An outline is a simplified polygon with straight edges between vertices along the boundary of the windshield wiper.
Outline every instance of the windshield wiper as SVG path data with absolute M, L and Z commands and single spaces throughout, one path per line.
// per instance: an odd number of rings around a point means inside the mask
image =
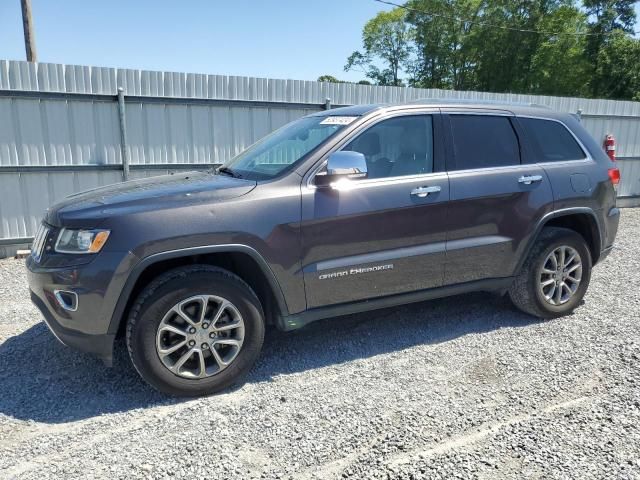
M 217 172 L 220 174 L 225 174 L 230 176 L 234 178 L 242 178 L 242 176 L 233 170 L 228 167 L 218 167 Z

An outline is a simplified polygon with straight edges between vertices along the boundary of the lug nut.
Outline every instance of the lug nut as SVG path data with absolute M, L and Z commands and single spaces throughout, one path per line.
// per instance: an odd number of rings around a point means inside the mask
M 189 329 L 189 333 L 191 334 L 195 334 L 196 333 L 196 329 L 192 327 Z
M 195 341 L 193 340 L 192 339 L 189 343 L 189 346 L 192 347 L 195 345 Z
M 217 334 L 215 332 L 211 332 L 209 336 L 211 337 L 209 338 L 216 338 Z
M 208 349 L 208 345 L 207 343 L 203 343 L 201 346 L 202 349 L 204 350 Z
M 209 324 L 207 323 L 203 323 L 202 325 L 202 329 L 203 328 L 205 329 L 209 327 Z

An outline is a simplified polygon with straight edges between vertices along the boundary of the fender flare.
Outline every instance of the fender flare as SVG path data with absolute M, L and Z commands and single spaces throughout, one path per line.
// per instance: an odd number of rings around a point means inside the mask
M 588 207 L 572 207 L 553 211 L 552 211 L 544 215 L 538 222 L 535 229 L 528 242 L 516 266 L 514 273 L 514 275 L 518 273 L 522 267 L 542 230 L 551 218 L 552 219 L 577 214 L 586 214 L 590 216 L 595 223 L 597 232 L 596 245 L 600 252 L 602 249 L 602 227 L 594 210 Z
M 133 289 L 144 270 L 150 266 L 161 261 L 201 254 L 214 253 L 241 253 L 249 255 L 257 263 L 268 282 L 276 300 L 280 312 L 286 316 L 289 312 L 287 303 L 279 283 L 273 272 L 262 255 L 253 248 L 243 244 L 224 244 L 206 246 L 190 247 L 162 252 L 147 256 L 140 260 L 131 271 L 120 294 L 112 315 L 107 333 L 116 334 L 119 328 L 126 307 L 129 301 Z

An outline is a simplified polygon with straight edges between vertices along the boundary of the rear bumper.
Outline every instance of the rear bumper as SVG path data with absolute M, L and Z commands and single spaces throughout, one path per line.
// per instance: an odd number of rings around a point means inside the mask
M 113 344 L 115 339 L 115 335 L 109 334 L 104 334 L 92 335 L 65 328 L 60 325 L 42 300 L 31 290 L 31 300 L 38 308 L 42 314 L 46 324 L 56 338 L 65 345 L 76 349 L 82 351 L 96 355 L 102 359 L 106 364 L 111 365 L 113 353 Z
M 611 253 L 614 248 L 614 245 L 612 245 L 602 250 L 599 257 L 598 262 L 600 262 L 607 258 L 607 256 Z
M 620 217 L 620 210 L 616 207 L 612 207 L 606 214 L 604 221 L 604 246 L 601 251 L 600 255 L 598 259 L 598 263 L 602 261 L 610 254 L 614 247 L 614 241 L 618 230 Z

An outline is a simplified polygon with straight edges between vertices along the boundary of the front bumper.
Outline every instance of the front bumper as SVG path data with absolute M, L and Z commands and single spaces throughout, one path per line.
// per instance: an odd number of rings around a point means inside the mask
M 113 345 L 115 338 L 115 334 L 106 334 L 90 335 L 62 327 L 46 305 L 32 290 L 31 292 L 31 300 L 38 308 L 42 314 L 46 324 L 57 339 L 65 345 L 76 349 L 82 351 L 94 354 L 101 358 L 107 365 L 111 366 L 113 355 Z
M 41 266 L 30 256 L 26 260 L 28 282 L 32 301 L 42 313 L 46 323 L 52 332 L 61 342 L 70 347 L 97 355 L 108 364 L 112 362 L 113 345 L 117 332 L 111 322 L 113 313 L 132 260 L 132 254 L 122 253 L 101 252 L 89 263 L 68 267 L 46 268 Z M 63 307 L 55 296 L 57 289 L 77 294 L 77 308 L 72 311 Z

